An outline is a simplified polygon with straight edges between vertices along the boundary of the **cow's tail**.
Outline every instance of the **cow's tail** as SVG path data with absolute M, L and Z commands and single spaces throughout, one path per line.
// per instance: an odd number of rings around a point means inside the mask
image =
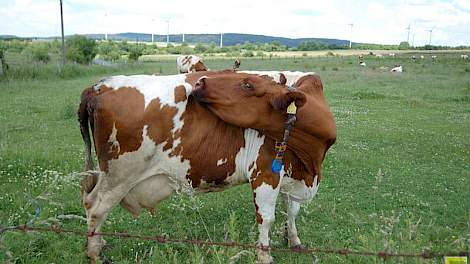
M 90 133 L 90 124 L 94 121 L 89 117 L 93 110 L 90 104 L 93 96 L 93 88 L 89 88 L 84 90 L 81 96 L 81 100 L 78 112 L 78 120 L 80 124 L 80 129 L 81 133 L 85 146 L 84 153 L 85 165 L 85 169 L 86 173 L 82 180 L 82 192 L 86 193 L 90 193 L 96 185 L 98 178 L 98 174 L 93 172 L 94 168 L 93 160 L 92 155 L 92 149 Z

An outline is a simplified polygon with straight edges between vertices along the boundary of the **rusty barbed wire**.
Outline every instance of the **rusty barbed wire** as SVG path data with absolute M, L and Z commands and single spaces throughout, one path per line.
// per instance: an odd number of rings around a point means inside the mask
M 65 229 L 55 225 L 48 227 L 32 227 L 25 225 L 17 225 L 19 226 L 0 227 L 0 235 L 6 232 L 45 232 L 60 234 L 62 233 L 89 237 L 93 236 L 118 237 L 128 239 L 154 241 L 164 244 L 167 243 L 177 243 L 206 246 L 210 246 L 233 247 L 247 249 L 252 249 L 271 250 L 272 252 L 293 253 L 307 254 L 320 253 L 342 255 L 346 256 L 348 255 L 365 256 L 385 258 L 393 258 L 397 257 L 406 258 L 421 258 L 425 259 L 440 258 L 447 256 L 465 256 L 470 258 L 470 251 L 442 252 L 436 252 L 428 250 L 425 250 L 419 253 L 413 253 L 391 252 L 381 251 L 377 252 L 352 250 L 347 248 L 288 248 L 266 247 L 243 243 L 233 242 L 214 242 L 192 239 L 182 239 L 170 238 L 163 236 L 149 236 L 137 234 L 131 234 L 127 232 L 88 232 L 79 230 Z

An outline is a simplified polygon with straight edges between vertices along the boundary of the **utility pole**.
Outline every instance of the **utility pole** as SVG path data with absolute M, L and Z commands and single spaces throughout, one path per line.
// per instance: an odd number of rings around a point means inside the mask
M 62 61 L 62 65 L 64 68 L 65 62 L 65 46 L 64 31 L 63 14 L 63 5 L 62 0 L 60 0 L 60 5 L 61 23 L 61 28 L 62 46 L 62 55 L 61 53 Z M 60 69 L 59 67 L 59 71 L 60 73 Z
M 352 40 L 352 35 L 353 25 L 355 24 L 351 23 L 347 25 L 351 26 L 350 27 L 350 37 L 349 46 L 350 50 L 352 47 L 352 43 L 351 38 Z
M 412 38 L 412 45 L 410 46 L 414 47 L 414 45 L 415 33 L 413 33 Z
M 220 33 L 220 46 L 222 49 L 223 45 L 223 33 Z
M 407 39 L 408 44 L 409 42 L 410 32 L 411 26 L 410 28 L 410 23 L 407 28 L 404 28 L 408 30 Z
M 186 42 L 185 41 L 185 35 L 186 34 L 182 33 L 182 43 Z

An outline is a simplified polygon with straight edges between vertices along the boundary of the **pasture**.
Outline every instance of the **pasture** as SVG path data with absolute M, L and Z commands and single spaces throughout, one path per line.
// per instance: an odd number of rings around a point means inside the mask
M 241 70 L 270 70 L 315 71 L 321 76 L 327 99 L 337 122 L 338 134 L 337 142 L 328 153 L 323 168 L 324 172 L 318 195 L 311 203 L 302 207 L 297 222 L 300 238 L 307 247 L 348 248 L 356 250 L 405 252 L 470 250 L 470 63 L 459 59 L 457 54 L 438 54 L 438 62 L 432 62 L 430 56 L 413 63 L 405 53 L 395 58 L 364 57 L 368 67 L 359 67 L 356 57 L 308 57 L 265 59 L 242 59 Z M 61 77 L 50 74 L 55 69 L 54 65 L 36 65 L 34 78 L 22 78 L 19 69 L 14 78 L 0 81 L 0 226 L 30 223 L 36 226 L 59 224 L 65 228 L 86 230 L 86 223 L 78 218 L 60 219 L 64 215 L 85 216 L 80 202 L 79 173 L 83 167 L 83 147 L 76 115 L 81 91 L 94 82 L 107 75 L 152 73 L 175 74 L 174 59 L 155 62 L 132 64 L 110 68 L 73 66 Z M 247 184 L 221 192 L 192 197 L 174 196 L 157 206 L 155 216 L 144 211 L 137 220 L 120 207 L 113 209 L 102 231 L 112 231 L 214 241 L 233 241 L 256 244 L 257 235 L 253 199 Z M 207 247 L 107 238 L 111 247 L 103 253 L 115 263 L 228 263 L 230 258 L 239 254 L 234 263 L 253 263 L 256 259 L 254 252 L 235 248 Z M 85 263 L 85 237 L 72 236 L 49 233 L 4 233 L 0 241 L 0 261 L 18 263 Z M 318 263 L 436 263 L 432 260 L 394 258 L 384 260 L 367 257 L 317 254 Z M 284 215 L 278 209 L 275 226 L 271 229 L 272 247 L 285 247 L 283 236 Z M 272 253 L 276 263 L 312 263 L 312 255 Z M 206 64 L 211 70 L 231 68 L 234 60 L 206 58 Z M 379 67 L 403 64 L 406 72 L 396 75 Z

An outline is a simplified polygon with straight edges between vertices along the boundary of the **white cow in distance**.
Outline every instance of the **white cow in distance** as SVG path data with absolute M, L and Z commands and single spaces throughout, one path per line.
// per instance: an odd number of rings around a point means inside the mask
M 460 58 L 466 61 L 470 60 L 469 59 L 469 56 L 467 54 L 463 54 L 459 57 L 462 57 Z
M 195 55 L 183 55 L 178 57 L 176 61 L 177 65 L 177 69 L 178 73 L 187 73 L 201 71 L 206 71 L 208 70 L 204 64 L 202 58 Z
M 403 71 L 403 67 L 401 65 L 397 65 L 389 71 L 394 72 L 402 73 Z

